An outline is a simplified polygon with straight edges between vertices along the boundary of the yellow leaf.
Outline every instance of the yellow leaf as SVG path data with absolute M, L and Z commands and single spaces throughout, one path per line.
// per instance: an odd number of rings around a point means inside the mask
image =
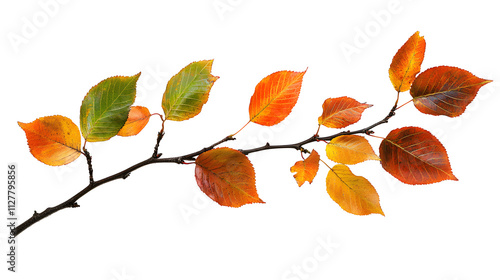
M 355 135 L 345 135 L 334 138 L 330 142 L 326 148 L 326 153 L 328 158 L 333 161 L 338 163 L 347 164 L 355 164 L 369 160 L 380 160 L 378 156 L 374 152 L 370 144 L 364 137 Z
M 367 179 L 363 177 L 354 175 L 346 165 L 338 164 L 331 169 L 328 173 L 326 180 L 327 191 L 330 196 L 341 208 L 347 212 L 357 215 L 380 214 L 385 216 L 381 208 L 379 200 L 379 196 L 375 189 Z

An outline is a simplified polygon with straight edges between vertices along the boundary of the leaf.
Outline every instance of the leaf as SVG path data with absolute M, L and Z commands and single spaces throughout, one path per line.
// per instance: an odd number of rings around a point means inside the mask
M 117 134 L 119 136 L 133 136 L 138 134 L 147 124 L 151 115 L 148 108 L 140 106 L 132 106 L 129 112 L 127 121 Z
M 396 91 L 401 92 L 409 90 L 411 85 L 415 79 L 416 75 L 420 72 L 422 62 L 424 58 L 426 45 L 425 39 L 417 31 L 409 38 L 405 44 L 401 47 L 393 58 L 389 71 L 389 77 Z
M 300 93 L 303 77 L 307 70 L 303 72 L 284 71 L 276 72 L 264 78 L 256 86 L 255 91 L 250 101 L 249 109 L 250 121 L 265 126 L 272 126 L 277 124 L 284 120 L 291 112 L 297 101 Z
M 203 105 L 207 102 L 210 91 L 214 83 L 219 77 L 211 75 L 211 72 L 213 60 L 204 60 L 191 63 L 185 67 L 178 73 L 170 79 L 165 90 L 162 101 L 162 106 L 167 120 L 178 121 L 183 121 L 191 118 L 197 115 L 201 112 Z
M 258 196 L 255 184 L 255 171 L 249 159 L 242 153 L 236 150 L 229 148 L 218 148 L 202 153 L 196 160 L 195 176 L 198 185 L 203 192 L 213 200 L 223 206 L 238 207 L 251 203 L 264 203 Z
M 55 166 L 65 165 L 77 159 L 81 153 L 81 141 L 80 132 L 77 126 L 67 117 L 58 115 L 54 116 L 41 117 L 30 123 L 26 123 L 18 122 L 19 126 L 24 130 L 32 155 L 40 161 L 48 165 Z
M 385 216 L 381 208 L 379 200 L 379 196 L 376 190 L 366 178 L 354 175 L 347 166 L 341 164 L 337 164 L 329 171 L 326 180 L 327 191 L 330 196 L 341 208 L 347 212 L 357 215 L 380 214 Z
M 415 107 L 422 113 L 433 115 L 444 115 L 450 117 L 455 117 L 460 115 L 464 112 L 467 105 L 471 103 L 480 88 L 491 81 L 479 78 L 467 71 L 456 67 L 442 66 L 427 69 L 417 77 L 412 85 L 410 91 Z
M 379 149 L 382 167 L 390 174 L 404 183 L 413 185 L 418 184 L 429 184 L 439 182 L 445 180 L 458 180 L 452 173 L 451 168 L 446 150 L 436 137 L 429 132 L 419 127 L 403 127 L 405 128 L 396 129 L 390 132 L 382 142 Z
M 319 125 L 323 125 L 330 128 L 343 128 L 347 126 L 355 123 L 359 121 L 364 110 L 373 106 L 365 103 L 360 103 L 354 99 L 349 97 L 343 96 L 345 97 L 333 98 L 329 98 L 324 101 L 323 106 L 323 111 L 322 115 L 318 119 Z
M 293 176 L 297 182 L 299 187 L 303 185 L 307 180 L 311 184 L 316 175 L 319 168 L 319 163 L 320 157 L 318 153 L 313 149 L 311 153 L 304 161 L 297 161 L 294 166 L 291 167 L 290 170 L 292 173 L 296 173 Z
M 355 135 L 344 135 L 332 139 L 328 144 L 326 148 L 326 153 L 328 158 L 333 161 L 338 163 L 347 164 L 355 164 L 369 160 L 379 160 L 379 158 L 374 152 L 370 144 L 364 137 Z
M 95 86 L 91 88 L 83 100 L 80 110 L 80 125 L 83 137 L 90 142 L 105 141 L 116 135 L 124 125 L 127 120 L 130 108 L 135 99 L 136 91 L 136 84 L 141 72 L 134 76 L 116 76 L 104 80 Z

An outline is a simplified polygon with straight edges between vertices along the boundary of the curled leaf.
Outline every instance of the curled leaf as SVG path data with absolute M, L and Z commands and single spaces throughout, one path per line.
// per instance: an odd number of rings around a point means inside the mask
M 278 124 L 290 114 L 298 99 L 302 83 L 303 77 L 306 71 L 302 72 L 284 71 L 276 72 L 262 79 L 257 85 L 254 93 L 250 101 L 249 109 L 250 121 L 265 126 L 272 126 Z
M 380 205 L 379 196 L 376 190 L 366 178 L 354 175 L 348 167 L 341 164 L 337 164 L 329 171 L 326 180 L 327 191 L 330 196 L 341 208 L 347 212 L 357 215 L 379 214 L 384 215 Z
M 444 115 L 450 117 L 455 117 L 461 115 L 465 110 L 467 105 L 471 103 L 480 88 L 491 81 L 479 78 L 467 71 L 456 67 L 442 66 L 427 69 L 417 77 L 411 87 L 410 91 L 415 107 L 422 113 L 433 115 Z
M 80 110 L 80 125 L 82 134 L 85 139 L 90 142 L 105 141 L 116 135 L 127 121 L 130 108 L 135 99 L 136 93 L 136 84 L 140 74 L 133 76 L 116 76 L 104 80 L 95 86 L 91 88 L 83 100 Z
M 191 63 L 185 67 L 178 73 L 170 79 L 165 90 L 162 101 L 162 106 L 167 120 L 178 121 L 183 121 L 192 118 L 200 113 L 204 104 L 208 101 L 209 93 L 214 83 L 219 77 L 215 76 L 211 74 L 213 60 L 204 60 Z
M 401 92 L 409 90 L 411 85 L 415 79 L 416 75 L 420 72 L 421 67 L 424 57 L 426 45 L 425 39 L 417 31 L 409 38 L 405 44 L 401 47 L 393 58 L 389 71 L 389 77 L 396 91 Z
M 344 96 L 345 97 L 333 98 L 329 98 L 324 101 L 323 106 L 323 111 L 322 115 L 318 119 L 319 125 L 323 125 L 330 128 L 343 128 L 359 121 L 364 110 L 372 106 L 368 104 L 359 102 L 352 98 Z
M 77 126 L 67 117 L 58 115 L 54 116 L 41 117 L 30 123 L 26 123 L 18 122 L 19 126 L 24 130 L 32 155 L 40 161 L 48 165 L 55 166 L 65 165 L 77 159 L 81 153 L 81 141 L 80 132 Z
M 328 158 L 333 161 L 338 163 L 347 164 L 356 164 L 368 160 L 379 160 L 379 158 L 374 152 L 370 144 L 364 137 L 355 135 L 344 135 L 332 139 L 328 144 L 326 148 L 326 153 Z
M 202 153 L 196 160 L 195 176 L 198 185 L 203 192 L 213 200 L 223 206 L 238 207 L 251 203 L 264 203 L 258 196 L 255 184 L 255 172 L 253 166 L 247 157 L 242 153 L 236 150 L 229 148 L 218 148 Z
M 319 168 L 319 163 L 320 157 L 318 153 L 313 149 L 311 153 L 304 161 L 297 161 L 294 166 L 291 167 L 290 170 L 292 173 L 296 173 L 293 175 L 299 187 L 303 185 L 307 180 L 311 184 L 316 175 Z
M 129 112 L 128 119 L 124 125 L 117 134 L 119 136 L 133 136 L 138 134 L 147 124 L 151 115 L 147 107 L 139 106 L 132 106 Z
M 390 132 L 382 142 L 379 149 L 382 167 L 390 174 L 404 183 L 413 185 L 418 184 L 429 184 L 439 182 L 445 180 L 459 180 L 453 175 L 446 150 L 436 137 L 429 132 L 419 127 L 403 127 L 405 128 L 396 129 Z

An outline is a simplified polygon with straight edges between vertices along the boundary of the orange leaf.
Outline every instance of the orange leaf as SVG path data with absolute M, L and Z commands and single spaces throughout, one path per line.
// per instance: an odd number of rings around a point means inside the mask
M 384 215 L 380 205 L 378 193 L 368 180 L 363 177 L 354 175 L 347 166 L 340 164 L 336 164 L 328 173 L 326 180 L 327 191 L 330 196 L 341 208 L 347 212 L 357 215 L 379 214 Z
M 460 115 L 464 112 L 467 105 L 471 103 L 480 88 L 491 81 L 479 78 L 467 71 L 459 68 L 446 66 L 440 66 L 426 70 L 417 77 L 411 87 L 410 92 L 412 96 L 415 107 L 423 113 L 433 115 L 443 115 L 451 117 L 455 117 Z
M 451 168 L 446 150 L 436 137 L 429 132 L 419 127 L 403 127 L 405 128 L 396 129 L 390 132 L 382 142 L 379 149 L 382 167 L 390 174 L 404 183 L 413 185 L 418 184 L 429 184 L 439 182 L 445 180 L 458 180 L 452 173 Z
M 379 158 L 374 152 L 370 144 L 364 137 L 355 135 L 344 135 L 332 139 L 326 148 L 326 154 L 329 159 L 338 163 L 347 164 L 355 164 L 369 160 L 379 160 Z
M 138 134 L 147 124 L 151 115 L 148 108 L 140 106 L 132 106 L 129 112 L 127 121 L 117 134 L 117 135 L 122 136 L 133 136 Z
M 302 83 L 303 77 L 306 71 L 302 72 L 284 71 L 276 72 L 262 79 L 257 85 L 254 93 L 250 101 L 249 109 L 250 121 L 265 126 L 272 126 L 279 123 L 283 120 L 290 114 L 298 99 Z
M 311 153 L 304 161 L 297 161 L 294 166 L 291 167 L 290 170 L 292 173 L 296 173 L 293 176 L 297 182 L 298 185 L 301 186 L 307 181 L 311 184 L 316 175 L 319 168 L 319 162 L 320 158 L 318 153 L 313 149 Z
M 30 151 L 35 158 L 48 165 L 55 166 L 65 165 L 75 160 L 80 156 L 81 152 L 80 148 L 81 144 L 80 132 L 77 126 L 67 117 L 57 115 L 53 116 L 41 117 L 30 123 L 26 123 L 18 122 L 19 126 L 23 129 L 26 135 Z
M 425 39 L 417 31 L 409 38 L 405 44 L 401 47 L 393 58 L 389 71 L 389 77 L 396 91 L 401 92 L 409 90 L 411 85 L 415 79 L 416 75 L 420 72 L 421 67 L 424 57 L 426 45 Z
M 229 148 L 217 148 L 203 153 L 197 157 L 196 162 L 195 176 L 198 185 L 203 192 L 213 200 L 223 206 L 238 207 L 250 203 L 264 203 L 258 196 L 255 184 L 255 171 L 249 159 L 242 153 L 236 150 Z
M 344 97 L 326 99 L 323 104 L 323 111 L 322 115 L 318 119 L 318 123 L 327 127 L 332 128 L 343 128 L 347 126 L 355 123 L 359 121 L 364 110 L 372 106 L 368 104 L 364 103 L 360 103 L 354 99 L 349 97 L 344 96 Z

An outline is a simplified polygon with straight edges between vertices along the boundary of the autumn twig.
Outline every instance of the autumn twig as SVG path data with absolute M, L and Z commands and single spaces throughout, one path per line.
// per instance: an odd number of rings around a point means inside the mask
M 149 158 L 130 167 L 124 170 L 97 181 L 94 181 L 90 155 L 86 149 L 84 151 L 89 167 L 89 174 L 90 182 L 88 186 L 75 195 L 64 202 L 56 206 L 48 208 L 40 213 L 34 212 L 34 215 L 13 230 L 14 236 L 16 236 L 34 224 L 60 210 L 67 208 L 72 208 L 79 207 L 77 201 L 86 194 L 101 185 L 108 183 L 117 179 L 125 179 L 134 171 L 142 167 L 155 163 L 176 163 L 181 164 L 187 161 L 195 161 L 196 157 L 207 151 L 214 149 L 217 146 L 225 142 L 236 139 L 231 135 L 226 137 L 221 140 L 216 142 L 209 146 L 192 153 L 177 157 L 161 158 L 161 153 L 158 153 L 158 148 L 164 133 L 160 131 L 157 137 L 157 141 L 155 146 L 153 155 Z M 394 116 L 396 107 L 393 107 L 387 116 L 381 120 L 365 128 L 353 131 L 344 131 L 333 135 L 322 137 L 315 135 L 303 141 L 294 144 L 278 145 L 271 145 L 268 143 L 260 147 L 244 150 L 239 150 L 244 154 L 248 154 L 261 151 L 273 149 L 294 149 L 302 151 L 307 151 L 302 147 L 309 143 L 320 141 L 328 141 L 332 139 L 343 135 L 364 134 L 372 134 L 371 129 L 383 123 L 387 123 L 390 118 Z

